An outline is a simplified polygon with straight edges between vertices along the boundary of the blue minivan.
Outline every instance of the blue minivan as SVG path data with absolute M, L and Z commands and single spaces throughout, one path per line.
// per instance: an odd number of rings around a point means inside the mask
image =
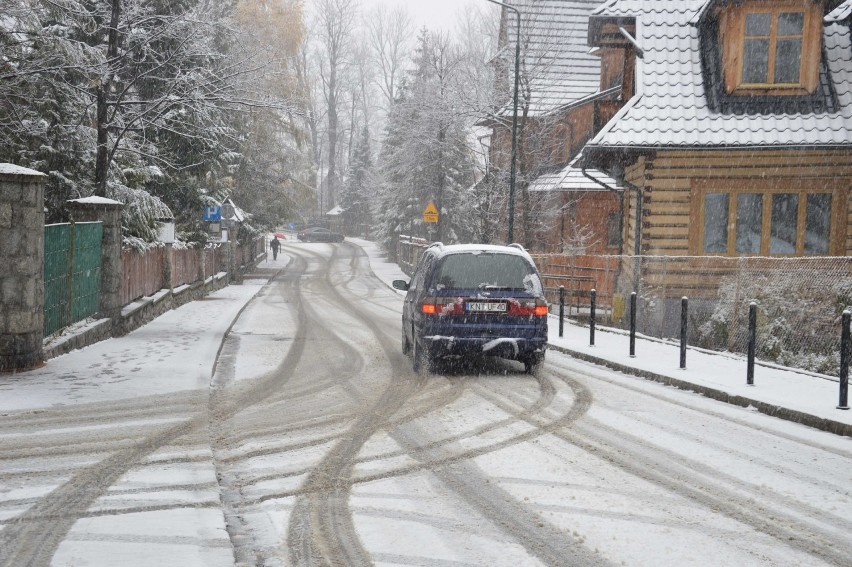
M 394 280 L 393 287 L 407 292 L 402 313 L 402 351 L 412 356 L 415 371 L 427 370 L 435 359 L 441 358 L 478 355 L 508 358 L 522 362 L 528 374 L 534 372 L 543 364 L 547 342 L 547 318 L 548 308 L 541 279 L 532 258 L 520 245 L 446 245 L 434 243 L 423 252 L 410 282 Z

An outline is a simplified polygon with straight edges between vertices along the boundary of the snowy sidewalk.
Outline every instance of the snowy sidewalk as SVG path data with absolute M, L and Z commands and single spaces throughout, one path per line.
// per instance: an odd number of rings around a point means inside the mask
M 262 262 L 255 274 L 247 274 L 241 285 L 231 285 L 170 311 L 125 336 L 104 341 L 49 360 L 42 368 L 22 373 L 0 375 L 0 418 L 7 417 L 0 444 L 25 444 L 27 439 L 63 435 L 81 451 L 93 451 L 93 462 L 105 457 L 85 445 L 101 445 L 112 455 L 109 460 L 119 471 L 127 454 L 141 454 L 141 458 L 128 457 L 127 468 L 89 505 L 90 514 L 77 519 L 55 552 L 52 565 L 180 565 L 188 567 L 233 567 L 234 555 L 223 512 L 212 452 L 204 443 L 205 435 L 186 434 L 176 443 L 133 447 L 140 439 L 155 438 L 182 422 L 192 423 L 196 406 L 205 405 L 220 347 L 245 307 L 290 260 L 281 256 L 277 261 Z M 24 502 L 62 493 L 96 474 L 81 455 L 63 455 L 64 462 L 34 458 L 19 465 L 12 459 L 3 472 L 14 471 L 15 466 L 34 467 L 33 479 L 5 481 L 0 487 L 3 503 L 0 521 L 27 514 Z M 47 422 L 38 424 L 46 409 L 53 412 Z M 56 471 L 67 465 L 67 472 Z
M 558 336 L 559 318 L 551 313 L 549 328 L 549 343 L 551 348 L 590 362 L 601 364 L 620 371 L 673 385 L 682 389 L 692 390 L 712 398 L 746 407 L 750 406 L 763 413 L 843 435 L 852 436 L 852 412 L 836 409 L 839 399 L 839 379 L 776 366 L 755 365 L 754 386 L 746 385 L 746 357 L 726 353 L 716 353 L 699 349 L 688 348 L 686 369 L 679 369 L 679 345 L 637 335 L 636 344 L 636 357 L 629 357 L 629 335 L 626 331 L 597 326 L 594 346 L 589 346 L 589 328 L 565 319 L 563 338 Z M 388 284 L 395 279 L 409 279 L 396 264 L 388 262 L 375 243 L 358 239 L 346 239 L 364 248 L 370 259 L 375 274 Z

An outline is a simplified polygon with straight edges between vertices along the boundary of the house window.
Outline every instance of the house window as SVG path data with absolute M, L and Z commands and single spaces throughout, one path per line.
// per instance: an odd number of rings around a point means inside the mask
M 742 193 L 737 195 L 736 204 L 736 230 L 735 251 L 739 254 L 759 254 L 761 249 L 761 241 L 763 206 L 763 194 Z
M 722 13 L 720 31 L 724 48 L 725 86 L 728 94 L 771 94 L 775 95 L 812 93 L 817 87 L 822 37 L 820 11 L 820 3 L 792 0 L 771 3 L 760 0 L 752 0 L 728 6 Z
M 745 14 L 745 31 L 741 83 L 746 84 L 762 85 L 767 84 L 788 84 L 799 85 L 805 12 L 757 12 Z
M 693 211 L 699 219 L 691 246 L 693 253 L 729 255 L 762 255 L 785 256 L 822 255 L 842 253 L 842 242 L 832 245 L 835 232 L 841 232 L 842 214 L 845 205 L 845 189 L 808 189 L 806 183 L 758 182 L 761 187 L 747 188 L 726 191 L 713 189 L 710 182 L 697 184 L 706 185 L 706 189 L 694 189 Z M 803 185 L 795 190 L 793 185 Z M 832 232 L 832 226 L 839 228 Z
M 832 194 L 809 194 L 807 197 L 804 239 L 804 255 L 820 255 L 829 253 L 829 242 L 831 222 L 831 216 Z
M 703 250 L 705 254 L 722 253 L 727 253 L 728 247 L 727 241 L 728 237 L 729 197 L 728 193 L 709 193 L 705 195 L 704 212 L 704 229 Z
M 769 251 L 771 255 L 793 255 L 797 253 L 798 223 L 798 195 L 794 193 L 781 193 L 772 196 L 772 207 Z

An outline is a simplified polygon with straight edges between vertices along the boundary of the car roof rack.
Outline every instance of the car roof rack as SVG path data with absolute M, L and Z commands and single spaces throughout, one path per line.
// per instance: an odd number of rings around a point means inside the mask
M 435 247 L 442 249 L 444 248 L 444 244 L 442 242 L 438 241 L 439 242 L 434 242 L 427 247 L 427 249 L 429 249 Z
M 518 249 L 524 252 L 526 252 L 525 248 L 520 244 L 518 243 L 512 243 L 507 246 L 512 247 Z

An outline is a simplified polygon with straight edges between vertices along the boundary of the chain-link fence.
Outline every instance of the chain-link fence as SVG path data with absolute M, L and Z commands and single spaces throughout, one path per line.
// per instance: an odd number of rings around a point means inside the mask
M 843 310 L 852 307 L 852 257 L 776 258 L 766 257 L 656 256 L 584 256 L 536 255 L 535 259 L 544 278 L 550 300 L 556 302 L 560 285 L 565 287 L 570 314 L 588 318 L 589 290 L 597 289 L 598 313 L 610 324 L 626 326 L 630 293 L 637 292 L 637 330 L 643 334 L 663 338 L 676 338 L 680 331 L 681 297 L 689 297 L 689 344 L 719 350 L 743 353 L 747 348 L 748 306 L 753 300 L 758 306 L 757 353 L 759 358 L 788 366 L 835 375 L 839 369 L 840 319 Z

